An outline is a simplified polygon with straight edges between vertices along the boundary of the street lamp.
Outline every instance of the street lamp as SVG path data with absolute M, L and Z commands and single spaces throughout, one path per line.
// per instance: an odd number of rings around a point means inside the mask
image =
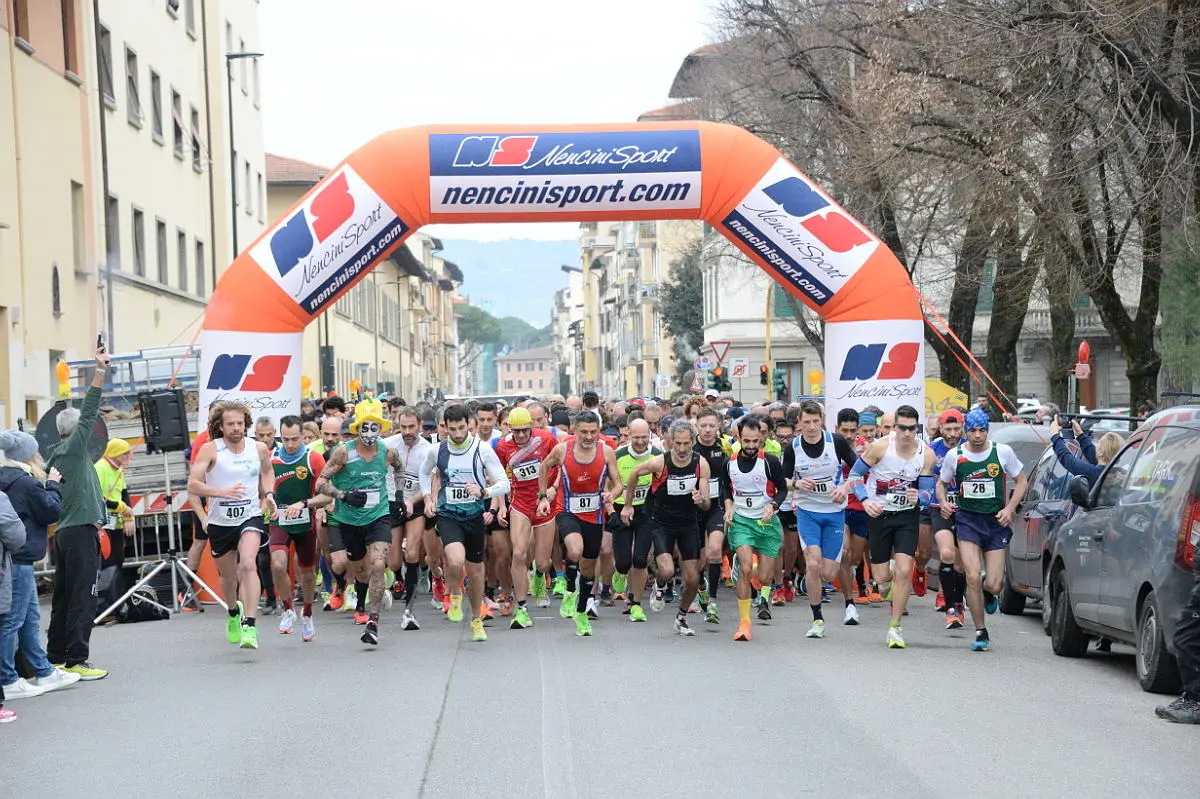
M 234 141 L 234 126 L 233 107 L 234 85 L 232 67 L 233 61 L 248 58 L 256 59 L 263 56 L 263 53 L 250 51 L 239 51 L 225 54 L 228 83 L 228 104 L 231 170 L 231 194 L 232 200 L 231 215 L 232 227 L 231 232 L 234 260 L 240 253 L 238 238 L 237 197 L 238 173 L 236 158 L 236 149 Z

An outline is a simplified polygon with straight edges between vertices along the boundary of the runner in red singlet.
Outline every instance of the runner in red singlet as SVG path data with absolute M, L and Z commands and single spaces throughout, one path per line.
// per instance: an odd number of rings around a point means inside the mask
M 849 534 L 842 552 L 840 582 L 843 595 L 847 602 L 846 624 L 858 624 L 858 611 L 854 604 L 867 604 L 878 597 L 878 602 L 883 600 L 877 593 L 873 596 L 859 595 L 855 592 L 856 570 L 863 561 L 868 544 L 867 517 L 860 500 L 851 492 L 848 497 L 848 502 L 845 514 L 845 524 Z M 857 434 L 859 423 L 859 413 L 851 408 L 844 408 L 838 414 L 836 432 L 844 437 L 852 446 L 860 458 L 869 441 Z M 850 477 L 850 467 L 844 467 L 843 481 Z M 862 578 L 867 582 L 865 573 Z

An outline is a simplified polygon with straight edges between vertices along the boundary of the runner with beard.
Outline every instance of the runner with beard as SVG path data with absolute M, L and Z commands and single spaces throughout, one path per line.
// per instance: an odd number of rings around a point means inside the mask
M 392 532 L 392 548 L 390 561 L 394 572 L 398 573 L 403 563 L 403 589 L 405 605 L 401 626 L 403 630 L 412 631 L 421 629 L 413 612 L 422 558 L 428 553 L 430 557 L 430 570 L 435 573 L 440 566 L 440 551 L 434 531 L 435 521 L 425 516 L 425 497 L 429 491 L 429 485 L 421 482 L 422 469 L 434 451 L 434 445 L 419 434 L 421 422 L 419 415 L 412 407 L 402 407 L 397 414 L 398 434 L 384 440 L 390 449 L 395 451 L 406 466 L 403 471 L 393 471 L 395 475 L 396 502 L 403 522 L 398 532 L 394 526 Z M 432 580 L 443 582 L 435 575 Z
M 653 477 L 644 473 L 634 482 L 632 494 L 627 490 L 614 497 L 615 514 L 610 514 L 607 527 L 612 536 L 616 573 L 614 589 L 619 593 L 627 593 L 627 606 L 624 613 L 630 616 L 630 622 L 646 622 L 646 616 L 642 604 L 647 578 L 648 555 L 653 542 L 653 534 L 648 502 Z M 615 455 L 620 481 L 628 488 L 631 483 L 631 476 L 636 468 L 662 454 L 662 450 L 652 446 L 649 425 L 642 419 L 636 419 L 628 424 L 629 442 L 616 450 Z
M 698 525 L 706 567 L 706 586 L 697 595 L 707 623 L 720 624 L 716 599 L 722 576 L 723 555 L 725 536 L 724 503 L 726 498 L 724 477 L 727 473 L 731 450 L 726 439 L 721 433 L 720 415 L 710 407 L 699 412 L 695 420 L 697 435 L 695 449 L 708 463 L 710 475 L 708 493 L 711 503 L 709 510 L 700 514 Z
M 877 594 L 873 597 L 868 595 L 870 579 L 868 574 L 862 574 L 862 590 L 856 592 L 856 582 L 868 545 L 868 517 L 859 498 L 852 492 L 848 495 L 845 516 L 846 537 L 841 560 L 841 587 L 847 606 L 844 624 L 854 625 L 859 623 L 860 618 L 856 605 L 883 600 Z M 856 456 L 860 459 L 868 444 L 867 440 L 857 434 L 859 415 L 853 408 L 845 408 L 838 412 L 836 432 L 850 443 Z M 843 475 L 843 482 L 849 479 L 852 467 L 845 467 Z
M 944 610 L 946 630 L 961 629 L 965 618 L 964 605 L 966 581 L 954 527 L 955 515 L 957 508 L 957 485 L 952 481 L 941 485 L 931 503 L 931 512 L 934 541 L 938 549 L 940 563 L 939 574 L 940 589 L 935 604 L 936 609 Z M 931 448 L 936 456 L 935 473 L 940 474 L 942 465 L 947 453 L 960 444 L 963 426 L 962 414 L 958 410 L 950 409 L 942 413 L 939 423 L 940 437 L 931 443 Z

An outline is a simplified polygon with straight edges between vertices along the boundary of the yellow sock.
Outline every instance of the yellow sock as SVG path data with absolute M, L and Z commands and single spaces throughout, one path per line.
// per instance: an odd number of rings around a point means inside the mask
M 751 599 L 738 599 L 738 603 L 739 617 L 741 621 L 749 621 L 752 601 Z

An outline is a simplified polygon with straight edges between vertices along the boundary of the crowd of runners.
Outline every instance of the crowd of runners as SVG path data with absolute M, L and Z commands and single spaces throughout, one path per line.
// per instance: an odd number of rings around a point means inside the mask
M 243 648 L 258 648 L 257 616 L 279 607 L 278 633 L 315 639 L 316 611 L 352 614 L 365 645 L 378 646 L 383 615 L 398 607 L 398 628 L 412 633 L 431 623 L 469 623 L 472 641 L 486 641 L 489 626 L 521 631 L 534 625 L 530 602 L 572 621 L 578 636 L 591 636 L 597 617 L 642 624 L 674 604 L 673 632 L 693 637 L 695 624 L 732 622 L 724 596 L 736 598 L 735 641 L 751 641 L 759 621 L 800 597 L 813 615 L 807 638 L 827 636 L 826 606 L 842 601 L 841 625 L 858 626 L 864 605 L 889 608 L 886 647 L 905 648 L 902 626 L 911 594 L 925 596 L 931 559 L 937 555 L 938 603 L 947 630 L 974 624 L 973 651 L 990 648 L 986 617 L 997 609 L 1011 516 L 1027 487 L 1020 463 L 1010 446 L 989 441 L 987 412 L 948 410 L 923 426 L 914 407 L 840 409 L 832 421 L 817 401 L 747 407 L 711 393 L 674 404 L 647 398 L 605 403 L 591 393 L 514 403 L 448 402 L 440 407 L 369 398 L 350 403 L 333 396 L 275 424 L 237 403 L 216 403 L 192 448 L 189 493 L 196 519 L 193 563 L 207 544 L 216 563 L 228 610 L 227 641 Z

